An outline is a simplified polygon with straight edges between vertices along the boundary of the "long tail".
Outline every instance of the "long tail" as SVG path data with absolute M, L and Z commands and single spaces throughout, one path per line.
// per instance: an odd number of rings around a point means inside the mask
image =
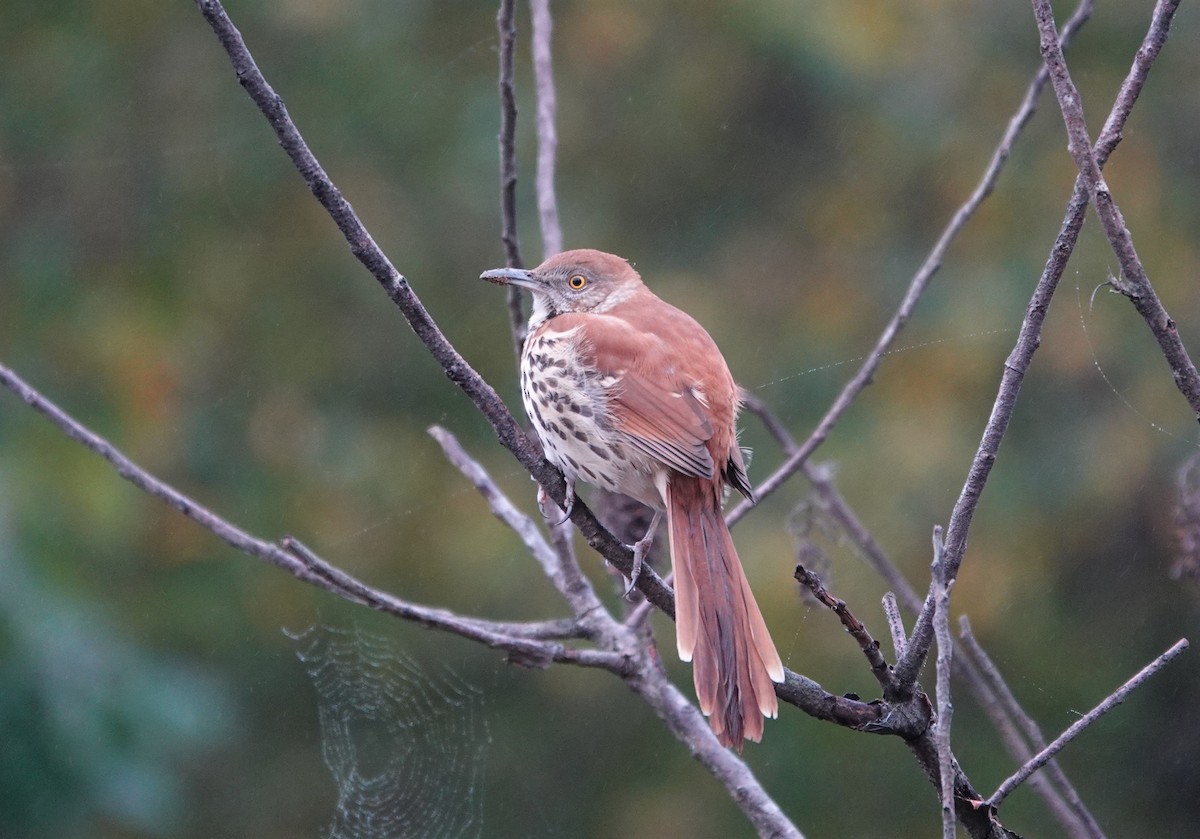
M 747 580 L 720 509 L 720 486 L 711 481 L 673 474 L 666 490 L 671 555 L 675 581 L 677 646 L 681 660 L 694 662 L 694 681 L 700 706 L 721 743 L 741 751 L 744 739 L 761 741 L 765 717 L 776 718 L 778 705 L 772 682 L 784 681 L 783 666 Z

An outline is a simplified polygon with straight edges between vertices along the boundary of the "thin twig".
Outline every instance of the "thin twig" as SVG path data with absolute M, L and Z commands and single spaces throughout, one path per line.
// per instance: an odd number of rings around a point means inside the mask
M 559 219 L 555 188 L 555 173 L 557 146 L 556 119 L 556 94 L 552 64 L 552 20 L 548 0 L 530 0 L 532 27 L 532 53 L 537 105 L 536 123 L 538 143 L 535 181 L 543 248 L 543 260 L 559 252 L 563 249 L 563 236 Z
M 894 688 L 896 697 L 906 697 L 912 693 L 935 637 L 933 621 L 938 605 L 939 591 L 951 582 L 946 576 L 944 560 L 944 539 L 942 526 L 936 525 L 933 530 L 933 545 L 934 569 L 927 594 L 913 628 L 913 632 L 906 645 L 904 656 L 898 660 L 895 669 L 896 678 Z
M 603 605 L 592 586 L 573 559 L 572 554 L 548 543 L 533 520 L 520 511 L 502 491 L 482 466 L 467 453 L 452 433 L 437 425 L 428 428 L 428 432 L 439 444 L 448 461 L 468 479 L 486 500 L 493 514 L 519 536 L 529 552 L 542 566 L 543 572 L 567 601 L 576 616 L 585 627 L 591 625 L 598 614 L 605 612 Z
M 1122 280 L 1111 284 L 1122 294 L 1128 298 L 1147 323 L 1171 369 L 1174 381 L 1200 422 L 1200 374 L 1184 346 L 1175 323 L 1161 303 L 1135 250 L 1130 233 L 1100 169 L 1096 156 L 1092 151 L 1080 96 L 1069 74 L 1055 25 L 1049 0 L 1032 0 L 1040 35 L 1042 55 L 1048 67 L 1069 138 L 1068 148 L 1076 164 L 1112 249 L 1121 267 Z M 1154 20 L 1167 20 L 1174 12 L 1179 0 L 1159 0 L 1154 11 Z M 1134 61 L 1150 60 L 1142 55 L 1160 49 L 1167 36 L 1167 27 L 1165 23 L 1158 29 L 1159 42 L 1151 47 L 1143 45 Z
M 882 598 L 882 606 L 892 639 L 894 654 L 897 660 L 903 656 L 907 643 L 907 637 L 899 607 L 894 593 L 888 590 Z
M 1101 717 L 1123 702 L 1128 695 L 1180 654 L 1188 648 L 1188 640 L 1181 639 L 1073 724 L 1057 738 L 1000 785 L 986 802 L 995 808 L 1019 785 L 1048 761 L 1072 740 Z
M 1044 66 L 1034 76 L 1019 107 L 1010 120 L 1003 135 L 973 192 L 956 211 L 920 267 L 914 275 L 899 306 L 855 375 L 849 380 L 806 441 L 765 479 L 756 486 L 756 501 L 762 501 L 786 482 L 824 441 L 844 413 L 871 381 L 883 358 L 910 317 L 925 289 L 942 264 L 949 247 L 984 200 L 990 195 L 1018 137 L 1036 109 L 1036 101 L 1048 78 Z M 1082 0 L 1064 28 L 1064 41 L 1068 39 L 1091 14 L 1093 0 Z M 747 514 L 753 505 L 743 500 L 726 518 L 731 526 Z
M 994 720 L 1003 737 L 1009 740 L 1010 752 L 1024 763 L 1047 745 L 1039 726 L 1022 708 L 998 668 L 973 634 L 968 617 L 962 614 L 959 619 L 961 637 L 966 653 L 982 673 L 989 690 L 978 695 L 985 710 Z M 1045 766 L 1046 773 L 1032 778 L 1029 783 L 1036 785 L 1054 783 L 1063 794 L 1047 800 L 1055 810 L 1055 815 L 1074 837 L 1081 839 L 1105 839 L 1105 834 L 1083 802 L 1056 760 L 1051 759 Z M 1066 808 L 1065 812 L 1057 809 L 1060 805 Z
M 814 597 L 837 615 L 845 629 L 858 643 L 867 660 L 872 673 L 882 688 L 887 689 L 892 681 L 891 669 L 882 655 L 879 643 L 871 635 L 863 623 L 854 616 L 845 602 L 839 598 L 834 598 L 824 587 L 817 575 L 802 565 L 797 565 L 794 573 L 795 579 L 811 591 Z

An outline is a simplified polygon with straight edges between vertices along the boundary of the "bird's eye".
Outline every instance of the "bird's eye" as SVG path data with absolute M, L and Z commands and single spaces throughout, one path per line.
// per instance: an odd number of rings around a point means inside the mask
M 587 283 L 586 278 L 582 275 L 572 275 L 568 281 L 568 285 L 575 290 L 580 290 L 584 288 Z

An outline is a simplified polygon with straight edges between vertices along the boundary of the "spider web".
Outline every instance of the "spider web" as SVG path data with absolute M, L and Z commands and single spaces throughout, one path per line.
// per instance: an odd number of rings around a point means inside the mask
M 317 693 L 323 758 L 336 783 L 338 794 L 336 813 L 325 835 L 329 839 L 427 839 L 480 836 L 482 828 L 482 770 L 490 738 L 480 690 L 459 678 L 449 667 L 432 676 L 389 641 L 357 630 L 315 625 L 296 633 L 284 631 L 297 645 L 297 653 Z

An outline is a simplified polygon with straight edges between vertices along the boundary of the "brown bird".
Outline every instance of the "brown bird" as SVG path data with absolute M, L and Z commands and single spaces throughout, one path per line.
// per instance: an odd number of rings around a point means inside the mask
M 715 342 L 693 318 L 652 294 L 626 259 L 594 250 L 560 252 L 533 270 L 505 268 L 483 272 L 481 279 L 530 289 L 534 302 L 521 358 L 521 398 L 549 461 L 561 469 L 567 481 L 567 506 L 573 501 L 576 478 L 636 499 L 657 511 L 645 537 L 635 545 L 632 584 L 664 510 L 667 517 L 676 595 L 677 646 L 681 660 L 694 662 L 694 681 L 701 709 L 722 744 L 741 749 L 744 739 L 761 740 L 765 718 L 777 716 L 777 701 L 772 682 L 783 682 L 783 666 L 741 566 L 721 510 L 724 485 L 730 484 L 748 498 L 753 496 L 736 437 L 739 391 Z

